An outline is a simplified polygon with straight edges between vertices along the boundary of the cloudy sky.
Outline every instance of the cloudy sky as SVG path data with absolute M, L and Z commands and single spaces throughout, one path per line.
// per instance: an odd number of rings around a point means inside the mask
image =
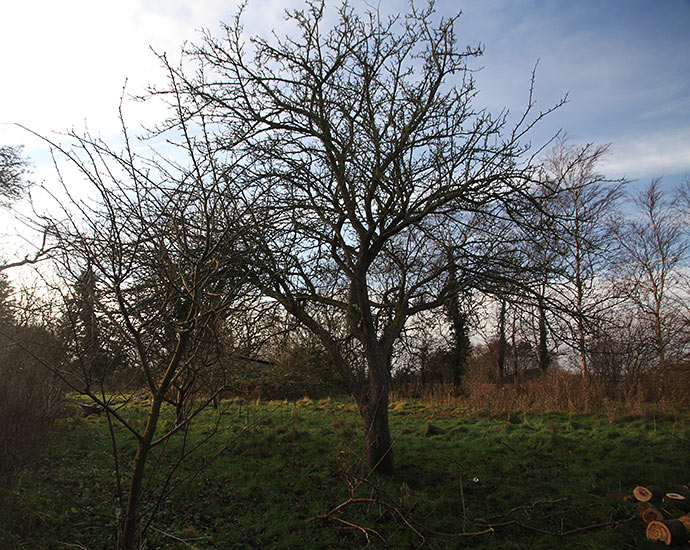
M 624 176 L 642 182 L 663 175 L 671 186 L 690 172 L 690 0 L 453 0 L 437 0 L 436 7 L 441 15 L 464 11 L 457 28 L 460 42 L 484 45 L 485 55 L 475 63 L 480 93 L 477 104 L 495 113 L 505 107 L 516 113 L 526 104 L 531 71 L 539 59 L 535 92 L 538 108 L 546 109 L 567 93 L 570 102 L 549 118 L 531 138 L 536 144 L 561 127 L 577 143 L 612 143 L 611 153 L 602 169 L 612 177 Z M 51 177 L 46 149 L 28 134 L 7 123 L 19 123 L 43 134 L 88 127 L 91 132 L 107 139 L 118 132 L 117 109 L 125 80 L 129 94 L 141 93 L 147 84 L 163 81 L 159 65 L 151 50 L 176 55 L 184 41 L 197 41 L 201 27 L 217 32 L 221 20 L 229 21 L 236 9 L 236 0 L 26 0 L 4 3 L 0 19 L 0 144 L 22 144 L 36 166 L 36 176 L 47 181 Z M 243 26 L 248 34 L 280 31 L 285 7 L 301 7 L 302 1 L 250 0 Z M 154 122 L 163 114 L 154 108 L 126 103 L 125 112 L 131 125 Z M 405 11 L 407 1 L 382 0 L 379 6 L 382 12 Z M 352 6 L 364 9 L 374 1 L 351 0 Z

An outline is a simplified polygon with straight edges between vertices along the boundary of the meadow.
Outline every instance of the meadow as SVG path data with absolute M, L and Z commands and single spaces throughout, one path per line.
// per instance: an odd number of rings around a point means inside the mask
M 651 409 L 635 414 L 617 408 L 586 414 L 542 411 L 487 414 L 453 403 L 399 398 L 389 406 L 396 470 L 391 478 L 368 473 L 364 458 L 361 420 L 352 401 L 303 399 L 294 402 L 225 400 L 217 410 L 208 409 L 188 433 L 172 438 L 159 464 L 173 464 L 181 447 L 192 448 L 217 428 L 218 432 L 177 469 L 174 487 L 159 504 L 144 547 L 149 549 L 282 548 L 466 548 L 506 549 L 529 548 L 659 548 L 659 544 L 644 540 L 645 524 L 634 516 L 633 506 L 615 497 L 639 484 L 654 484 L 689 496 L 690 412 L 681 408 Z M 98 549 L 116 546 L 116 488 L 105 415 L 83 416 L 73 398 L 31 466 L 20 473 L 0 501 L 0 549 Z M 146 403 L 127 404 L 126 413 L 136 423 L 145 421 Z M 152 476 L 151 487 L 163 487 L 167 479 L 162 474 Z M 122 453 L 134 453 L 135 445 L 124 444 Z M 166 422 L 173 422 L 173 411 L 166 411 Z

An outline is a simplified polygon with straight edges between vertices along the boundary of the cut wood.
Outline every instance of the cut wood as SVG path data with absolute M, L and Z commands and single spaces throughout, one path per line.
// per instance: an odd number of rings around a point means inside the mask
M 647 502 L 640 502 L 636 504 L 635 509 L 637 516 L 641 518 L 645 523 L 649 523 L 653 521 L 663 521 L 663 515 L 656 507 L 651 504 Z
M 657 504 L 661 502 L 664 496 L 664 492 L 661 488 L 653 486 L 636 486 L 633 491 L 633 495 L 637 501 L 642 502 L 648 502 L 652 504 Z
M 652 521 L 647 525 L 646 536 L 648 540 L 664 542 L 667 546 L 684 544 L 689 537 L 684 524 L 678 520 L 664 520 L 662 521 Z
M 666 503 L 671 504 L 684 511 L 688 511 L 690 507 L 685 496 L 678 493 L 674 493 L 670 492 L 665 494 L 664 501 Z
M 690 515 L 685 515 L 678 518 L 678 519 L 685 527 L 686 531 L 690 534 Z

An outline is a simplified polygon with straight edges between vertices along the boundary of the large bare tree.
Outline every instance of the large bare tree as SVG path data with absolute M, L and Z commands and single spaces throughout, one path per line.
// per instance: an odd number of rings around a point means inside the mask
M 188 49 L 185 63 L 196 63 L 196 71 L 178 69 L 169 89 L 153 90 L 161 94 L 182 90 L 188 95 L 191 115 L 196 108 L 218 127 L 218 143 L 245 154 L 248 169 L 247 188 L 263 199 L 253 210 L 252 281 L 319 337 L 356 401 L 364 421 L 369 466 L 381 472 L 393 471 L 392 443 L 388 421 L 388 399 L 394 346 L 408 320 L 421 312 L 442 307 L 452 294 L 473 288 L 498 287 L 520 270 L 518 255 L 501 253 L 517 247 L 520 228 L 506 230 L 531 198 L 532 165 L 519 140 L 544 113 L 533 113 L 532 99 L 518 124 L 508 128 L 506 112 L 495 117 L 474 105 L 477 93 L 469 64 L 482 49 L 458 46 L 455 28 L 459 16 L 437 20 L 432 4 L 389 19 L 374 11 L 359 15 L 346 2 L 327 15 L 324 4 L 317 1 L 287 15 L 295 35 L 244 40 L 239 15 L 219 40 L 207 33 L 199 46 Z

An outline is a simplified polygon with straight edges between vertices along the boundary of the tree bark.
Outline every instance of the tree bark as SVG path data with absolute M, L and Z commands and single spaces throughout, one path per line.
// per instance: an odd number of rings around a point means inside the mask
M 544 303 L 544 299 L 540 296 L 539 300 L 538 311 L 539 316 L 538 321 L 539 340 L 538 345 L 538 361 L 539 367 L 542 372 L 546 372 L 550 364 L 550 356 L 548 348 L 547 320 L 546 317 L 546 307 Z
M 162 401 L 162 395 L 155 395 L 152 402 L 145 430 L 140 439 L 133 463 L 127 504 L 125 510 L 122 533 L 122 539 L 120 545 L 123 550 L 137 550 L 138 509 L 147 460 L 159 418 Z
M 499 385 L 502 384 L 505 373 L 505 364 L 507 343 L 505 331 L 506 311 L 507 307 L 506 302 L 502 300 L 500 305 L 498 329 L 497 356 L 498 381 Z
M 364 419 L 368 466 L 372 470 L 385 475 L 392 475 L 394 468 L 392 442 L 389 425 L 388 414 L 388 388 L 375 387 L 377 383 L 372 383 L 373 394 L 369 397 L 369 401 L 361 412 Z

